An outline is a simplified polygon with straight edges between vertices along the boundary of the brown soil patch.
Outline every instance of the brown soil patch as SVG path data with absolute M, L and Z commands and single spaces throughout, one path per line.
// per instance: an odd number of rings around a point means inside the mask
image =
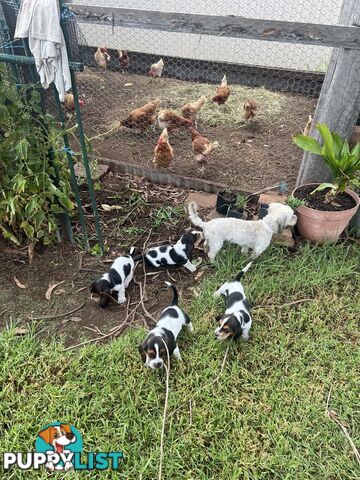
M 132 244 L 139 254 L 146 240 L 148 246 L 175 241 L 190 224 L 182 205 L 189 191 L 168 187 L 157 186 L 138 178 L 111 174 L 101 182 L 101 190 L 96 190 L 96 198 L 99 209 L 101 223 L 108 252 L 103 258 L 81 252 L 74 246 L 64 243 L 58 246 L 38 249 L 33 263 L 29 265 L 26 250 L 19 250 L 0 240 L 0 281 L 2 288 L 0 295 L 0 329 L 13 322 L 22 327 L 33 324 L 39 336 L 59 339 L 64 336 L 65 345 L 74 345 L 85 339 L 94 338 L 109 333 L 111 329 L 123 323 L 127 315 L 139 301 L 139 286 L 132 282 L 127 291 L 128 305 L 112 304 L 104 311 L 90 298 L 89 287 L 91 281 L 107 271 L 112 260 L 122 253 L 127 253 Z M 145 299 L 146 309 L 156 318 L 162 309 L 167 306 L 172 297 L 171 291 L 165 286 L 165 280 L 174 282 L 179 289 L 182 303 L 186 301 L 194 294 L 190 289 L 203 279 L 181 267 L 155 270 L 147 269 Z M 130 326 L 153 325 L 140 306 L 117 333 L 121 333 Z M 96 242 L 88 192 L 84 189 L 82 194 L 93 247 Z M 42 320 L 31 320 L 35 317 L 63 314 L 83 305 L 81 309 L 69 315 Z M 143 265 L 139 264 L 135 273 L 135 280 L 144 284 Z M 53 290 L 50 301 L 45 296 L 50 283 L 64 282 Z M 118 206 L 107 212 L 100 205 Z M 73 224 L 75 234 L 80 228 L 75 218 Z M 202 250 L 196 250 L 194 258 L 203 257 Z M 15 277 L 27 288 L 20 288 L 15 284 Z M 203 260 L 200 270 L 208 268 Z M 167 209 L 170 204 L 174 209 Z
M 226 119 L 230 109 L 240 106 L 239 117 L 232 117 L 231 121 L 212 126 L 212 120 L 200 118 L 198 127 L 200 132 L 211 140 L 217 140 L 220 145 L 213 153 L 203 175 L 192 156 L 191 143 L 188 132 L 184 129 L 176 131 L 171 135 L 171 143 L 174 147 L 175 157 L 169 171 L 184 176 L 196 177 L 236 186 L 247 191 L 254 191 L 285 179 L 290 186 L 294 186 L 302 156 L 301 152 L 292 141 L 292 136 L 302 130 L 313 112 L 316 104 L 316 100 L 286 93 L 275 93 L 262 89 L 233 86 L 241 90 L 229 98 L 233 101 L 232 106 L 220 107 L 220 117 L 223 108 Z M 86 103 L 82 110 L 85 130 L 88 137 L 109 131 L 116 122 L 127 116 L 130 111 L 157 97 L 162 100 L 162 108 L 178 109 L 183 103 L 184 97 L 193 102 L 201 92 L 211 93 L 217 86 L 181 81 L 167 78 L 155 79 L 139 75 L 122 74 L 110 71 L 102 72 L 92 69 L 88 69 L 77 76 L 80 95 L 84 96 Z M 156 127 L 140 134 L 127 129 L 113 132 L 94 141 L 95 152 L 98 156 L 152 168 L 153 150 L 161 131 Z M 247 123 L 242 120 L 242 103 L 244 94 L 258 99 L 258 113 L 253 122 Z M 265 107 L 261 102 L 262 95 L 265 98 L 276 96 L 276 113 L 271 112 L 271 102 Z M 219 112 L 211 105 L 211 112 L 219 116 Z M 173 96 L 178 90 L 182 92 L 180 97 Z

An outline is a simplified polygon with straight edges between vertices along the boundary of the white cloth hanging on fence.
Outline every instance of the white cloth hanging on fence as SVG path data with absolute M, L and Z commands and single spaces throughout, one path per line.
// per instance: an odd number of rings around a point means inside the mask
M 37 71 L 40 77 L 40 82 L 44 88 L 48 88 L 53 81 L 58 91 L 60 101 L 64 102 L 65 96 L 65 92 L 71 88 L 71 80 L 66 47 L 64 36 L 60 24 L 60 10 L 58 0 L 23 0 L 18 14 L 15 34 L 14 38 L 28 38 L 29 46 L 30 50 L 34 57 Z

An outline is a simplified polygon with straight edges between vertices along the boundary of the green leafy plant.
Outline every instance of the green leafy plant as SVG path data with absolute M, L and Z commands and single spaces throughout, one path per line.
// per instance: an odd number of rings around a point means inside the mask
M 288 205 L 295 210 L 300 207 L 300 206 L 305 205 L 305 201 L 301 199 L 295 198 L 294 196 L 290 195 L 287 199 L 286 201 L 287 205 Z
M 175 207 L 169 206 L 164 206 L 152 212 L 151 217 L 152 217 L 152 221 L 154 228 L 158 228 L 163 225 L 169 223 L 174 223 L 182 217 L 185 213 L 184 206 L 180 205 Z
M 349 184 L 356 179 L 356 175 L 360 170 L 360 142 L 350 150 L 348 141 L 344 141 L 337 132 L 331 132 L 326 124 L 318 124 L 316 128 L 319 132 L 323 140 L 323 145 L 320 145 L 314 138 L 301 134 L 296 135 L 293 140 L 301 148 L 306 151 L 316 154 L 321 155 L 329 168 L 333 179 L 333 183 L 323 183 L 311 193 L 329 188 L 325 198 L 327 202 L 331 203 L 337 193 L 345 191 Z
M 102 251 L 100 246 L 97 242 L 97 244 L 93 245 L 90 250 L 91 255 L 96 256 L 102 256 Z M 109 251 L 109 247 L 108 246 L 104 246 L 104 251 L 107 252 Z
M 235 204 L 236 208 L 240 210 L 241 209 L 245 209 L 247 202 L 247 197 L 243 195 L 239 194 L 240 195 L 237 195 Z
M 62 139 L 63 132 L 59 125 L 51 115 L 43 114 L 40 107 L 40 96 L 35 88 L 23 87 L 19 89 L 6 79 L 6 69 L 0 65 L 0 231 L 3 237 L 19 245 L 25 238 L 32 243 L 39 241 L 47 245 L 54 241 L 57 229 L 56 216 L 65 211 L 71 212 L 74 207 L 65 156 Z

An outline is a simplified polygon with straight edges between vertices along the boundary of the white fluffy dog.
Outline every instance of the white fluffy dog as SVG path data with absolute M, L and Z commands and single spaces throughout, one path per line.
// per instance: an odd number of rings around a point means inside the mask
M 195 202 L 190 202 L 189 207 L 189 217 L 193 224 L 202 228 L 205 240 L 205 249 L 208 253 L 209 260 L 213 262 L 217 254 L 222 248 L 224 241 L 228 241 L 236 244 L 242 247 L 242 253 L 247 253 L 249 249 L 253 249 L 252 258 L 258 257 L 270 245 L 273 234 L 279 233 L 285 228 L 296 224 L 297 218 L 291 207 L 280 203 L 270 203 L 268 213 L 262 220 L 254 221 L 249 221 L 232 218 L 219 218 L 206 222 L 202 221 L 197 214 L 197 206 Z

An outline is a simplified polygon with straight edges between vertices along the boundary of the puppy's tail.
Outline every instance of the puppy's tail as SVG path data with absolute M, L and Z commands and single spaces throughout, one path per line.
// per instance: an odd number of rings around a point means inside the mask
M 201 227 L 199 228 L 204 228 L 206 222 L 203 222 L 198 215 L 197 210 L 197 204 L 193 201 L 191 202 L 190 202 L 188 207 L 189 213 L 189 217 L 191 221 L 194 225 Z
M 178 304 L 178 292 L 175 286 L 169 282 L 167 281 L 165 281 L 166 285 L 172 289 L 173 291 L 173 297 L 171 305 L 173 306 L 177 306 Z
M 247 271 L 248 271 L 252 264 L 252 262 L 249 263 L 239 272 L 235 278 L 236 281 L 240 281 L 240 280 Z
M 133 257 L 133 260 L 135 263 L 139 261 L 143 261 L 145 256 L 142 254 L 143 255 L 138 255 Z

